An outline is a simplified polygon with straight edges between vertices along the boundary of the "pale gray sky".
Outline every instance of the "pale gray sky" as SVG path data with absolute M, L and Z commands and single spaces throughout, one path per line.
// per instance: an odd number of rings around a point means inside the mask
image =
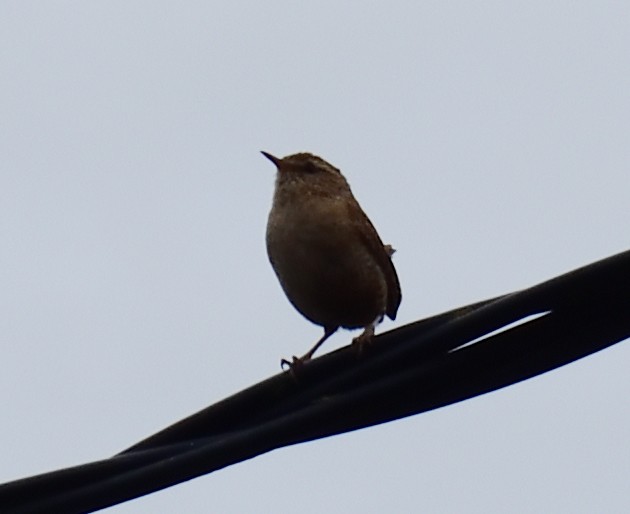
M 106 457 L 183 417 L 278 371 L 280 358 L 304 352 L 322 331 L 293 310 L 279 287 L 265 254 L 264 235 L 275 170 L 258 152 L 263 149 L 279 155 L 310 150 L 341 168 L 384 239 L 399 249 L 394 258 L 404 292 L 397 322 L 384 322 L 380 331 L 461 305 L 528 286 L 629 248 L 630 137 L 630 4 L 616 1 L 440 2 L 175 2 L 128 1 L 3 2 L 0 6 L 0 218 L 0 300 L 1 482 Z M 628 512 L 630 348 L 627 341 L 577 363 L 510 388 L 434 412 L 339 437 L 283 449 L 109 510 L 113 513 L 219 513 L 420 512 L 435 513 Z M 325 351 L 349 343 L 352 333 L 339 332 L 324 346 Z

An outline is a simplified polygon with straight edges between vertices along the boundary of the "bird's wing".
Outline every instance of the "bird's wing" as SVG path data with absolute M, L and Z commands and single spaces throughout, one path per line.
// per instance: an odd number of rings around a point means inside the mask
M 373 225 L 356 200 L 352 202 L 345 202 L 350 213 L 347 219 L 356 220 L 355 224 L 362 240 L 374 257 L 378 265 L 384 274 L 387 286 L 387 298 L 386 313 L 390 319 L 394 320 L 401 301 L 401 290 L 399 280 L 390 256 L 392 252 L 391 246 L 389 252 L 387 250 Z

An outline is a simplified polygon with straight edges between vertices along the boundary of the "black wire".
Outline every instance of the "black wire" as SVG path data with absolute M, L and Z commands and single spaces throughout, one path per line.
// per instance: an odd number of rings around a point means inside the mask
M 287 372 L 276 375 L 175 424 L 138 443 L 110 459 L 40 475 L 0 485 L 0 512 L 21 513 L 47 512 L 64 513 L 89 512 L 125 501 L 225 467 L 277 448 L 378 424 L 461 401 L 517 382 L 561 366 L 630 337 L 630 252 L 625 252 L 541 284 L 532 288 L 467 306 L 382 334 L 361 356 L 351 347 L 328 354 L 305 365 L 295 376 Z M 493 332 L 534 314 L 540 317 L 499 333 Z

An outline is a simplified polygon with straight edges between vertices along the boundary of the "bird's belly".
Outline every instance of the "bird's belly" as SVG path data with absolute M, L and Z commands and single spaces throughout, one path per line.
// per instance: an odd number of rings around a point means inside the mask
M 314 323 L 324 326 L 354 328 L 366 326 L 384 313 L 387 293 L 384 275 L 361 240 L 344 231 L 344 227 L 337 224 L 311 226 L 307 222 L 295 225 L 270 227 L 267 236 L 267 244 L 270 260 L 286 295 L 297 310 Z

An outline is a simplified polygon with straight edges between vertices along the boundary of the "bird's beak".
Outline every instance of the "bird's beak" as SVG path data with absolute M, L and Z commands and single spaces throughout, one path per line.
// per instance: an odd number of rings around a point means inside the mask
M 264 151 L 261 151 L 261 153 L 278 167 L 281 160 L 281 159 L 276 157 L 269 153 Z

